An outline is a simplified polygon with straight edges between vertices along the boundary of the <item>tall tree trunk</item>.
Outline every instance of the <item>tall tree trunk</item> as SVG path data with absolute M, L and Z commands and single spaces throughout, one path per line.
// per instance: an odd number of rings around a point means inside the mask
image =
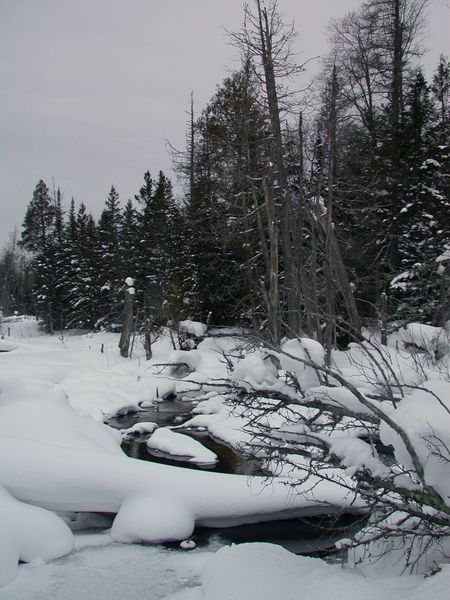
M 269 281 L 268 324 L 271 340 L 274 346 L 278 346 L 280 338 L 279 307 L 280 307 L 278 281 L 279 273 L 278 240 L 278 226 L 273 193 L 272 185 L 267 182 L 266 178 L 263 178 L 263 190 L 268 223 L 270 264 Z
M 277 171 L 277 178 L 281 195 L 282 212 L 281 227 L 284 273 L 284 288 L 287 306 L 287 322 L 288 328 L 291 332 L 298 333 L 298 319 L 299 301 L 295 279 L 293 258 L 295 254 L 292 247 L 291 216 L 292 212 L 291 198 L 283 153 L 283 142 L 281 130 L 280 113 L 272 53 L 272 40 L 273 34 L 266 9 L 262 7 L 260 0 L 256 0 L 258 14 L 259 30 L 261 45 L 261 54 L 265 78 L 265 83 L 268 106 L 273 138 L 273 156 Z
M 296 226 L 296 235 L 294 238 L 294 246 L 297 250 L 296 267 L 296 281 L 298 300 L 303 304 L 303 310 L 301 310 L 299 305 L 298 320 L 298 327 L 300 332 L 304 331 L 308 335 L 312 335 L 316 328 L 313 322 L 313 314 L 318 313 L 317 306 L 313 300 L 312 287 L 314 287 L 314 282 L 311 286 L 307 284 L 308 279 L 305 272 L 305 259 L 303 235 L 305 224 L 304 172 L 304 147 L 303 124 L 303 115 L 300 111 L 298 130 L 298 159 L 299 163 L 298 172 L 298 200 L 296 210 L 297 215 Z
M 130 341 L 133 329 L 134 298 L 134 294 L 131 294 L 129 288 L 124 291 L 123 325 L 119 345 L 121 356 L 127 358 L 129 353 L 129 349 Z
M 329 144 L 328 161 L 328 192 L 326 212 L 325 265 L 326 281 L 326 317 L 325 340 L 325 363 L 328 368 L 331 364 L 331 355 L 333 339 L 335 332 L 335 291 L 333 277 L 333 246 L 332 242 L 333 220 L 334 173 L 335 172 L 336 134 L 336 107 L 337 85 L 336 66 L 333 67 L 330 95 L 328 146 Z

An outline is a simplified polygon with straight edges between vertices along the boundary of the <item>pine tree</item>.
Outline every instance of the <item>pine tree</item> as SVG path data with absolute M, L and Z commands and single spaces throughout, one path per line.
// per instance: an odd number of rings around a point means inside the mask
M 441 279 L 437 270 L 436 260 L 444 251 L 450 241 L 450 217 L 449 188 L 450 162 L 448 154 L 448 147 L 441 143 L 442 116 L 439 95 L 433 96 L 421 72 L 419 72 L 406 97 L 406 108 L 403 127 L 404 129 L 402 154 L 403 158 L 404 182 L 402 189 L 403 206 L 399 219 L 400 238 L 398 244 L 401 261 L 401 272 L 396 276 L 391 284 L 395 298 L 398 302 L 396 316 L 405 320 L 418 320 L 430 323 L 434 321 L 439 313 Z
M 93 328 L 99 318 L 97 299 L 98 289 L 98 281 L 96 247 L 96 227 L 93 217 L 87 213 L 85 206 L 82 202 L 75 216 L 73 203 L 72 205 L 66 230 L 66 241 L 69 252 L 68 260 L 70 267 L 67 284 L 67 300 L 69 307 L 67 321 L 67 327 Z
M 138 206 L 136 213 L 136 269 L 137 299 L 141 304 L 146 317 L 151 318 L 152 322 L 160 322 L 162 318 L 163 286 L 163 281 L 166 268 L 167 216 L 168 208 L 173 199 L 171 181 L 160 170 L 156 183 L 152 179 L 149 170 L 144 175 L 144 184 L 141 188 L 139 194 L 135 196 Z
M 52 199 L 48 187 L 41 179 L 35 188 L 32 200 L 27 209 L 23 223 L 22 244 L 26 249 L 33 252 L 34 292 L 37 313 L 42 319 L 47 330 L 52 333 L 56 327 L 60 328 L 64 327 L 64 312 L 63 299 L 59 285 L 60 281 L 59 276 L 64 271 L 62 242 L 63 220 L 63 214 L 60 191 L 56 192 Z
M 121 259 L 121 270 L 122 278 L 130 277 L 135 278 L 138 267 L 137 253 L 138 237 L 137 218 L 136 211 L 131 200 L 128 200 L 123 211 L 119 239 Z
M 119 196 L 116 189 L 112 186 L 97 224 L 95 254 L 96 298 L 95 298 L 97 321 L 95 326 L 110 326 L 118 316 L 121 310 L 119 293 L 122 287 L 121 257 L 119 244 L 122 215 L 119 202 Z

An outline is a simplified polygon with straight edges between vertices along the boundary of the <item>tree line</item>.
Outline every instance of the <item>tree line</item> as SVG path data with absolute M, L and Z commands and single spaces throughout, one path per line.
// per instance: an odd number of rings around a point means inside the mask
M 19 310 L 23 306 L 40 314 L 48 328 L 105 327 L 120 321 L 125 276 L 135 279 L 137 318 L 159 324 L 190 318 L 219 324 L 249 325 L 276 346 L 283 336 L 310 335 L 327 347 L 358 334 L 362 324 L 380 322 L 388 328 L 413 320 L 440 325 L 450 319 L 449 286 L 450 165 L 449 118 L 450 63 L 442 55 L 430 82 L 426 80 L 419 61 L 427 0 L 366 0 L 360 8 L 329 24 L 330 50 L 317 81 L 300 96 L 289 90 L 302 70 L 292 49 L 296 30 L 281 17 L 276 0 L 256 0 L 246 8 L 242 30 L 229 35 L 243 57 L 241 69 L 227 77 L 198 116 L 192 100 L 185 151 L 174 152 L 174 164 L 186 183 L 184 197 L 175 200 L 170 181 L 161 171 L 155 181 L 147 171 L 140 192 L 122 208 L 116 190 L 112 187 L 97 223 L 83 204 L 64 213 L 59 189 L 51 192 L 43 181 L 38 182 L 24 219 L 21 246 L 32 254 L 26 268 L 26 282 L 18 284 L 25 271 L 10 258 L 21 254 L 16 245 L 6 250 L 0 263 L 3 311 Z

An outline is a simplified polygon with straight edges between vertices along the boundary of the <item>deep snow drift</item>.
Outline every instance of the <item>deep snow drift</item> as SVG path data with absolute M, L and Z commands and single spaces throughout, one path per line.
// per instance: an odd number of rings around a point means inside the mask
M 0 539 L 1 556 L 0 579 L 3 584 L 14 578 L 18 559 L 26 561 L 54 557 L 71 551 L 71 535 L 62 521 L 50 511 L 67 512 L 83 511 L 117 513 L 111 532 L 112 540 L 122 542 L 183 540 L 191 535 L 195 525 L 220 526 L 300 515 L 310 515 L 330 512 L 330 506 L 351 506 L 354 495 L 326 481 L 309 481 L 295 495 L 280 479 L 268 486 L 265 479 L 188 470 L 141 461 L 125 456 L 120 448 L 121 434 L 102 423 L 99 416 L 130 408 L 139 409 L 139 399 L 156 399 L 163 390 L 173 390 L 176 385 L 172 378 L 151 376 L 139 363 L 118 359 L 113 367 L 104 367 L 104 354 L 92 350 L 94 337 L 72 338 L 59 342 L 44 336 L 33 345 L 30 339 L 2 357 L 2 376 L 7 371 L 11 376 L 0 378 L 0 482 L 13 498 L 4 492 L 0 498 L 0 524 L 8 533 Z M 189 455 L 192 447 L 191 438 L 171 432 L 180 446 L 176 452 Z M 35 514 L 37 528 L 16 526 L 17 519 L 26 513 L 29 524 Z M 187 443 L 185 452 L 181 447 L 183 437 Z M 96 336 L 97 345 L 106 337 Z M 48 539 L 48 550 L 42 550 Z M 113 381 L 115 391 L 109 391 Z
M 0 360 L 0 584 L 7 584 L 0 598 L 25 598 L 28 574 L 9 584 L 17 574 L 19 560 L 30 562 L 40 574 L 39 562 L 68 554 L 78 539 L 68 527 L 78 511 L 117 513 L 110 532 L 101 538 L 102 543 L 177 540 L 188 538 L 196 524 L 217 526 L 328 511 L 336 507 L 355 507 L 353 493 L 333 483 L 312 478 L 299 486 L 302 458 L 288 455 L 290 465 L 273 465 L 273 471 L 296 483 L 295 496 L 279 477 L 268 486 L 260 479 L 180 469 L 127 458 L 120 448 L 122 435 L 144 435 L 166 452 L 203 461 L 203 449 L 178 432 L 188 427 L 204 429 L 235 448 L 252 442 L 252 430 L 243 406 L 229 407 L 229 381 L 250 392 L 280 393 L 288 402 L 265 418 L 264 425 L 287 446 L 313 434 L 324 442 L 347 469 L 328 471 L 331 479 L 343 481 L 352 490 L 352 476 L 360 469 L 367 469 L 377 476 L 384 476 L 390 469 L 378 456 L 372 445 L 357 437 L 373 433 L 364 418 L 366 408 L 350 390 L 353 385 L 362 398 L 392 417 L 394 409 L 379 402 L 380 389 L 402 383 L 407 394 L 396 399 L 395 420 L 405 429 L 416 450 L 427 482 L 435 487 L 444 499 L 449 496 L 449 460 L 432 452 L 432 436 L 439 436 L 443 448 L 450 447 L 450 386 L 442 374 L 449 366 L 448 343 L 441 332 L 415 325 L 391 340 L 385 352 L 392 380 L 383 382 L 360 348 L 353 344 L 348 352 L 334 352 L 333 361 L 350 386 L 332 382 L 332 387 L 323 383 L 316 370 L 294 359 L 322 361 L 323 349 L 312 340 L 290 340 L 283 345 L 279 373 L 264 351 L 242 346 L 235 352 L 236 338 L 207 338 L 193 351 L 172 351 L 169 337 L 162 334 L 154 344 L 154 360 L 145 362 L 143 349 L 136 346 L 133 360 L 120 358 L 117 346 L 118 336 L 109 334 L 58 336 L 39 336 L 34 320 L 8 323 L 10 330 Z M 201 588 L 180 592 L 179 599 L 286 598 L 298 584 L 294 570 L 303 573 L 303 581 L 310 581 L 311 599 L 315 582 L 327 578 L 339 597 L 356 595 L 363 600 L 383 596 L 405 599 L 415 585 L 424 598 L 432 590 L 436 599 L 448 583 L 448 569 L 424 581 L 417 578 L 389 579 L 365 585 L 356 573 L 339 571 L 318 561 L 311 564 L 272 549 L 252 547 L 220 553 L 203 571 Z M 109 417 L 160 401 L 172 393 L 198 403 L 190 420 L 179 427 L 157 429 L 153 423 L 143 423 L 121 433 L 103 424 Z M 406 485 L 416 486 L 402 439 L 395 430 L 385 424 L 381 428 L 381 441 L 393 446 Z M 313 403 L 318 399 L 332 407 L 350 409 L 363 415 L 360 422 L 344 417 L 338 427 L 328 426 L 321 417 L 315 422 Z M 230 588 L 224 574 L 230 567 L 240 574 L 239 563 L 260 565 L 242 576 L 242 587 Z M 405 550 L 386 548 L 383 561 L 377 561 L 378 568 L 402 571 L 400 559 L 397 567 L 393 558 Z M 265 596 L 256 580 L 266 576 L 276 584 L 276 596 Z M 293 374 L 301 383 L 304 407 L 297 403 L 297 393 L 282 372 Z M 431 354 L 435 361 L 418 367 L 422 351 Z M 305 427 L 305 416 L 320 426 L 320 431 Z M 155 600 L 172 590 L 161 588 Z M 111 589 L 107 598 L 123 598 Z M 42 598 L 52 598 L 44 584 Z M 329 597 L 329 584 L 319 594 Z M 201 559 L 197 565 L 194 578 L 199 578 Z M 20 567 L 20 573 L 30 574 L 29 567 Z M 71 564 L 71 554 L 60 565 Z M 80 556 L 95 556 L 84 549 Z M 281 562 L 293 566 L 282 570 Z M 432 559 L 442 561 L 442 552 Z

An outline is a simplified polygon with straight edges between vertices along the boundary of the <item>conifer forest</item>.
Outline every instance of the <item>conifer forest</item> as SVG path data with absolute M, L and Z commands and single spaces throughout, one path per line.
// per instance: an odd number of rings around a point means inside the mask
M 450 578 L 450 60 L 442 52 L 433 71 L 425 60 L 427 18 L 431 0 L 361 0 L 359 7 L 328 22 L 326 53 L 319 58 L 299 55 L 296 26 L 282 12 L 283 0 L 251 0 L 242 6 L 242 25 L 223 34 L 238 58 L 201 107 L 194 90 L 186 99 L 182 144 L 166 143 L 173 170 L 150 163 L 129 197 L 123 197 L 111 171 L 100 210 L 43 175 L 30 190 L 21 224 L 0 253 L 0 600 L 122 600 L 128 598 L 159 600 L 306 600 L 395 598 L 399 600 L 447 600 Z M 164 2 L 135 0 L 128 5 L 116 1 L 109 23 L 119 29 L 157 7 L 154 26 L 174 17 Z M 67 2 L 61 13 L 92 25 L 77 3 Z M 170 1 L 203 15 L 211 3 Z M 79 30 L 68 44 L 76 55 L 86 39 Z M 92 0 L 102 27 L 106 0 Z M 20 3 L 11 3 L 14 23 L 21 23 Z M 41 3 L 47 19 L 60 2 Z M 78 126 L 74 98 L 65 108 Z M 119 156 L 127 173 L 136 156 Z M 98 28 L 87 31 L 98 49 Z M 136 66 L 130 52 L 124 66 Z
M 290 90 L 290 83 L 305 66 L 298 64 L 292 46 L 296 31 L 281 18 L 273 2 L 261 13 L 247 7 L 242 31 L 229 34 L 231 43 L 240 49 L 242 67 L 217 85 L 216 93 L 198 115 L 192 102 L 184 150 L 172 150 L 177 177 L 182 180 L 183 192 L 175 197 L 170 179 L 155 166 L 146 172 L 134 198 L 123 201 L 112 186 L 99 219 L 94 220 L 87 206 L 72 199 L 69 206 L 63 205 L 61 192 L 42 180 L 37 182 L 24 217 L 22 232 L 4 249 L 1 261 L 2 309 L 5 316 L 15 311 L 39 314 L 48 329 L 113 327 L 122 320 L 125 277 L 135 279 L 135 315 L 139 325 L 150 319 L 152 327 L 189 318 L 220 325 L 238 324 L 250 327 L 275 344 L 284 336 L 302 332 L 330 345 L 344 343 L 365 324 L 380 322 L 391 329 L 412 320 L 442 326 L 449 318 L 449 104 L 450 64 L 443 55 L 429 82 L 419 65 L 426 4 L 425 0 L 368 0 L 358 9 L 329 24 L 329 52 L 315 81 L 299 94 Z

